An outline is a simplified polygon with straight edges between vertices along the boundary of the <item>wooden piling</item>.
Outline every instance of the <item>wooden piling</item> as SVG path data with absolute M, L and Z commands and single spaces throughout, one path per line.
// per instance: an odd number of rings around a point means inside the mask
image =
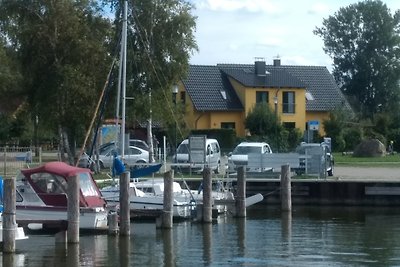
M 114 212 L 108 215 L 108 226 L 109 226 L 108 230 L 108 234 L 111 235 L 117 235 L 119 233 L 118 220 L 118 214 L 115 212 Z
M 209 167 L 205 167 L 203 171 L 203 219 L 202 221 L 206 223 L 211 223 L 212 221 L 212 183 L 211 170 Z
M 290 168 L 288 164 L 281 166 L 281 209 L 286 212 L 291 211 L 292 207 L 291 194 L 291 181 Z
M 67 211 L 68 224 L 67 233 L 67 243 L 79 243 L 79 224 L 80 220 L 79 215 L 80 217 L 79 198 L 80 194 L 79 193 L 79 176 L 73 176 L 69 177 L 68 181 L 67 198 L 68 196 Z
M 123 236 L 130 236 L 130 205 L 129 207 L 130 201 L 129 189 L 130 185 L 130 172 L 126 171 L 121 174 L 120 179 L 120 197 L 119 201 L 120 205 L 120 235 Z
M 237 196 L 235 201 L 236 205 L 236 217 L 246 217 L 246 175 L 245 170 L 243 166 L 239 166 L 238 168 L 237 175 Z
M 4 196 L 4 200 L 3 223 L 3 253 L 14 253 L 16 248 L 15 243 L 15 232 L 17 227 L 16 220 L 16 196 L 15 179 L 4 179 L 4 191 L 3 189 Z
M 161 226 L 162 228 L 171 229 L 173 225 L 173 203 L 174 199 L 173 194 L 173 186 L 174 170 L 170 170 L 170 171 L 164 173 L 164 185 L 163 206 L 163 212 L 161 216 Z

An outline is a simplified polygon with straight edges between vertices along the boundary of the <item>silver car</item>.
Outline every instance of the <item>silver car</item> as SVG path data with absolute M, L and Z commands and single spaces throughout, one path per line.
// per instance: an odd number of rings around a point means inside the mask
M 125 150 L 123 161 L 125 165 L 131 166 L 148 163 L 149 159 L 149 152 L 145 150 L 138 147 L 132 146 L 128 146 Z M 106 148 L 101 150 L 99 154 L 99 162 L 100 168 L 109 168 L 112 166 L 115 155 L 116 156 L 121 159 L 120 149 L 114 146 L 109 146 Z M 83 154 L 80 160 L 80 165 L 84 163 L 89 161 L 88 158 L 88 154 Z M 95 158 L 94 155 L 92 162 Z

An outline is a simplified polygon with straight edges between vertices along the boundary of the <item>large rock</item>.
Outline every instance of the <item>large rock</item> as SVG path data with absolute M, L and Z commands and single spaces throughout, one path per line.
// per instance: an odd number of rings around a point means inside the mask
M 360 157 L 377 157 L 384 156 L 386 153 L 386 149 L 384 145 L 379 140 L 375 139 L 367 139 L 369 140 L 364 140 L 358 145 L 357 146 L 354 151 L 353 156 Z

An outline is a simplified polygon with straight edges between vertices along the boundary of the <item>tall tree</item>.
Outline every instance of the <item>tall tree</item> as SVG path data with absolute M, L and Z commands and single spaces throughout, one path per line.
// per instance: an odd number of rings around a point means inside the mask
M 144 120 L 148 118 L 150 109 L 149 94 L 151 89 L 151 104 L 154 117 L 159 120 L 168 120 L 175 116 L 172 102 L 171 86 L 185 76 L 189 65 L 189 59 L 193 52 L 197 50 L 197 46 L 194 35 L 196 25 L 195 18 L 191 13 L 193 7 L 188 1 L 182 0 L 128 0 L 127 70 L 127 95 L 135 97 L 127 103 L 127 113 L 130 119 Z M 116 28 L 120 28 L 121 11 L 123 7 L 124 0 L 104 0 L 115 8 Z
M 387 6 L 378 0 L 366 0 L 340 9 L 332 16 L 323 20 L 323 27 L 317 27 L 314 33 L 323 39 L 325 52 L 333 58 L 333 75 L 340 85 L 343 92 L 356 102 L 355 108 L 359 108 L 362 116 L 372 118 L 375 112 L 399 110 L 400 88 L 399 90 L 400 68 L 400 14 L 397 10 L 393 16 Z
M 2 35 L 6 37 L 7 45 L 15 51 L 22 66 L 23 86 L 29 108 L 34 118 L 38 117 L 41 125 L 49 127 L 60 134 L 60 140 L 69 155 L 69 161 L 72 162 L 74 156 L 70 149 L 78 136 L 87 126 L 94 109 L 95 104 L 105 80 L 110 60 L 107 50 L 111 32 L 111 23 L 102 16 L 96 1 L 86 0 L 67 0 L 63 1 L 51 0 L 26 1 L 22 0 L 5 0 L 0 2 L 0 28 Z

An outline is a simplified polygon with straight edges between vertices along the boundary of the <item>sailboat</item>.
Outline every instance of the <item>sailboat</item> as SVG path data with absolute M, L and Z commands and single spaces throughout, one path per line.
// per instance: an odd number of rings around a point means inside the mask
M 127 25 L 127 2 L 125 0 L 124 5 L 122 33 L 121 43 L 120 64 L 120 84 L 121 88 L 118 88 L 118 99 L 121 98 L 121 127 L 120 140 L 119 144 L 121 153 L 121 159 L 124 160 L 125 137 L 126 113 L 125 115 L 126 105 L 126 59 Z M 162 195 L 147 194 L 137 188 L 134 182 L 130 182 L 130 208 L 132 217 L 137 217 L 141 214 L 150 214 L 145 211 L 162 211 L 164 199 Z M 173 204 L 173 217 L 178 218 L 188 218 L 191 216 L 193 208 L 193 203 L 188 199 L 174 199 Z M 108 204 L 118 206 L 120 189 L 118 184 L 114 181 L 113 185 L 108 186 L 101 189 L 101 193 Z M 155 170 L 154 166 L 150 166 L 145 170 L 138 170 L 137 173 L 144 173 L 149 170 L 151 171 Z M 113 163 L 121 165 L 117 157 Z M 117 119 L 119 116 L 119 104 L 117 104 Z M 122 171 L 122 167 L 119 165 L 119 175 Z

